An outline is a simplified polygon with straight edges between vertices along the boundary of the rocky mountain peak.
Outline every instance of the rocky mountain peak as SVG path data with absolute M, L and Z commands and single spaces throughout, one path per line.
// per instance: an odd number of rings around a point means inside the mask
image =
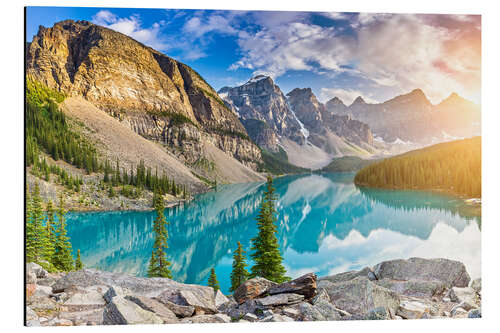
M 353 102 L 350 106 L 364 105 L 367 104 L 364 99 L 360 96 L 358 96 Z
M 333 107 L 337 107 L 339 106 L 344 107 L 346 106 L 343 101 L 339 98 L 338 97 L 334 97 L 326 102 L 325 106 L 329 109 Z

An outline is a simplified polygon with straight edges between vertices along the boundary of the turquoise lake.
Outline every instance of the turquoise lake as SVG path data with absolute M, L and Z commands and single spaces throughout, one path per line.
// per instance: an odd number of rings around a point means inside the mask
M 400 191 L 358 188 L 353 183 L 353 174 L 311 174 L 276 178 L 274 182 L 278 198 L 277 203 L 279 240 L 288 276 L 297 277 L 308 272 L 314 272 L 321 276 L 371 266 L 383 260 L 416 257 L 434 258 L 441 257 L 462 261 L 473 279 L 481 275 L 481 218 L 465 214 L 463 201 L 448 196 L 419 191 Z M 168 223 L 169 243 L 168 255 L 174 279 L 181 282 L 205 284 L 211 268 L 214 267 L 223 292 L 228 293 L 233 252 L 239 240 L 246 249 L 248 259 L 251 240 L 257 233 L 255 221 L 265 183 L 246 183 L 219 186 L 217 191 L 199 195 L 191 203 L 165 210 Z M 68 231 L 75 252 L 79 248 L 85 267 L 145 276 L 153 244 L 152 226 L 155 212 L 115 211 L 110 212 L 67 213 Z

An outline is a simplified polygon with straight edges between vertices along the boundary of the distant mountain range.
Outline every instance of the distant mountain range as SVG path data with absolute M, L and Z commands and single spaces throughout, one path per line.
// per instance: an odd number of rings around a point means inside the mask
M 40 27 L 39 32 L 27 46 L 26 72 L 28 77 L 67 95 L 63 108 L 70 115 L 85 124 L 91 115 L 100 112 L 106 113 L 114 119 L 105 121 L 111 125 L 105 129 L 96 125 L 99 118 L 93 117 L 91 129 L 88 134 L 99 146 L 103 155 L 112 160 L 123 158 L 122 154 L 106 143 L 114 138 L 122 140 L 125 148 L 136 140 L 129 130 L 163 147 L 165 156 L 159 158 L 157 150 L 146 149 L 127 157 L 132 165 L 143 159 L 151 161 L 151 167 L 165 168 L 163 161 L 172 160 L 171 165 L 183 164 L 183 168 L 169 167 L 168 172 L 191 183 L 191 188 L 201 189 L 203 180 L 229 182 L 255 181 L 263 179 L 259 172 L 266 169 L 263 153 L 269 160 L 288 162 L 296 166 L 315 169 L 324 168 L 334 157 L 357 156 L 365 159 L 407 150 L 434 142 L 475 135 L 480 131 L 480 111 L 479 107 L 455 94 L 437 105 L 432 105 L 419 89 L 379 104 L 368 104 L 359 96 L 349 107 L 336 97 L 324 104 L 318 101 L 310 88 L 296 88 L 285 95 L 269 76 L 258 75 L 238 87 L 224 87 L 217 92 L 192 68 L 134 40 L 118 32 L 84 21 L 67 20 L 57 23 L 51 28 Z M 282 165 L 275 170 L 284 170 Z M 191 171 L 192 177 L 185 176 Z

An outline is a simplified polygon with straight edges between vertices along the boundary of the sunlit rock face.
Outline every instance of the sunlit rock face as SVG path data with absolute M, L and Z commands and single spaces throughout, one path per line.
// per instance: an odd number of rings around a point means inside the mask
M 480 107 L 471 102 L 466 100 L 454 93 L 437 105 L 433 105 L 427 98 L 422 90 L 416 89 L 409 93 L 398 96 L 382 103 L 375 104 L 367 103 L 359 96 L 351 105 L 347 106 L 339 99 L 335 97 L 326 103 L 327 110 L 334 114 L 341 115 L 348 115 L 367 124 L 371 129 L 373 133 L 387 143 L 414 143 L 427 144 L 439 141 L 446 141 L 458 138 L 480 135 Z
M 120 33 L 88 22 L 67 20 L 57 23 L 51 28 L 40 27 L 39 32 L 27 46 L 26 72 L 28 77 L 39 81 L 52 88 L 62 91 L 71 96 L 81 96 L 96 106 L 124 122 L 139 134 L 149 139 L 172 146 L 183 152 L 183 158 L 192 163 L 202 155 L 201 143 L 206 140 L 213 142 L 220 149 L 249 166 L 255 169 L 261 158 L 259 148 L 249 140 L 245 139 L 246 131 L 236 115 L 227 108 L 212 87 L 197 73 L 191 68 Z
M 362 268 L 380 261 L 411 256 L 443 257 L 464 261 L 470 273 L 479 276 L 480 264 L 477 260 L 480 252 L 480 238 L 479 219 L 465 214 L 462 210 L 463 204 L 444 196 L 422 192 L 357 189 L 352 182 L 352 174 L 340 175 L 313 175 L 280 177 L 275 180 L 276 194 L 278 237 L 288 274 L 293 277 L 312 271 L 320 275 Z M 166 210 L 169 238 L 167 251 L 175 279 L 182 282 L 204 284 L 211 270 L 215 266 L 222 289 L 228 288 L 233 253 L 239 240 L 243 245 L 250 265 L 251 240 L 257 233 L 256 220 L 264 187 L 262 182 L 220 186 L 218 191 L 201 195 L 192 203 Z M 71 213 L 68 217 L 68 228 L 74 250 L 80 249 L 84 264 L 88 267 L 145 275 L 153 244 L 153 227 L 154 212 L 104 212 L 100 213 Z

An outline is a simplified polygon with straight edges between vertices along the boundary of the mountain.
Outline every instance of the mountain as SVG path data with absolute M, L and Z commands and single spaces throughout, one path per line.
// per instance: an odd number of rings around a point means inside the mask
M 373 104 L 367 103 L 360 96 L 348 107 L 338 102 L 338 98 L 334 98 L 326 103 L 327 110 L 334 114 L 341 115 L 348 115 L 367 124 L 375 136 L 387 143 L 424 145 L 447 140 L 454 137 L 468 137 L 480 134 L 480 112 L 479 107 L 454 93 L 438 105 L 433 105 L 427 98 L 421 89 L 416 89 L 408 93 L 398 96 L 382 103 Z
M 273 81 L 270 77 L 262 75 L 257 75 L 242 85 L 237 87 L 223 87 L 218 92 L 219 96 L 235 109 L 232 110 L 238 114 L 241 119 L 255 119 L 260 120 L 268 124 L 277 135 L 286 137 L 300 144 L 304 144 L 307 134 L 300 130 L 303 128 L 297 118 L 289 108 L 287 99 L 279 87 Z
M 39 32 L 27 46 L 26 73 L 29 78 L 61 92 L 70 98 L 81 97 L 96 108 L 95 112 L 104 111 L 141 136 L 164 146 L 176 159 L 210 180 L 220 176 L 219 180 L 234 181 L 229 165 L 241 165 L 251 180 L 262 179 L 257 173 L 253 172 L 262 162 L 260 150 L 249 138 L 237 115 L 228 108 L 209 84 L 189 66 L 177 61 L 118 32 L 84 21 L 67 20 L 57 23 L 51 28 L 40 27 Z
M 339 116 L 327 111 L 325 105 L 319 102 L 310 88 L 301 89 L 297 88 L 285 95 L 269 76 L 259 75 L 252 78 L 244 84 L 237 87 L 224 87 L 218 91 L 219 95 L 232 110 L 238 114 L 251 138 L 262 147 L 269 151 L 276 152 L 279 146 L 283 148 L 288 156 L 288 161 L 300 167 L 316 169 L 326 165 L 334 156 L 353 155 L 371 156 L 374 150 L 373 143 L 373 137 L 368 126 L 347 116 Z M 250 126 L 256 127 L 255 120 L 264 122 L 275 133 L 275 137 L 269 132 L 265 136 L 257 135 L 258 131 L 253 130 Z

